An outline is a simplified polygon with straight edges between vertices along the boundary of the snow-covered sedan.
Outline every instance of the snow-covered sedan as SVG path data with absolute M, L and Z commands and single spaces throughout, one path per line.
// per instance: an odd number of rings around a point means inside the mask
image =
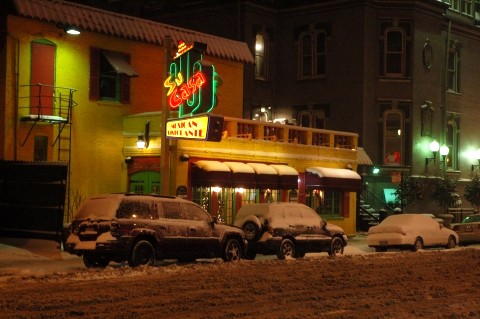
M 367 238 L 367 243 L 369 247 L 375 248 L 375 251 L 380 252 L 387 251 L 387 249 L 410 249 L 414 251 L 428 247 L 437 247 L 454 248 L 460 240 L 457 233 L 452 230 L 447 228 L 440 224 L 434 219 L 428 216 L 421 214 L 400 214 L 389 216 L 378 225 L 370 227 Z
M 467 245 L 476 243 L 480 243 L 480 214 L 476 214 L 465 217 L 460 224 L 456 224 L 452 225 L 452 229 L 458 233 L 460 240 L 461 245 Z

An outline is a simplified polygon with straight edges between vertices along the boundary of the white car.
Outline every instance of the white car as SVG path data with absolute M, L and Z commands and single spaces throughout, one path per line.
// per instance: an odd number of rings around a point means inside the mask
M 431 217 L 420 214 L 400 214 L 389 216 L 378 225 L 370 227 L 367 238 L 367 243 L 369 247 L 375 248 L 375 251 L 381 252 L 391 248 L 398 249 L 410 249 L 414 251 L 428 247 L 437 247 L 454 248 L 460 240 L 457 233 L 450 229 L 446 228 Z

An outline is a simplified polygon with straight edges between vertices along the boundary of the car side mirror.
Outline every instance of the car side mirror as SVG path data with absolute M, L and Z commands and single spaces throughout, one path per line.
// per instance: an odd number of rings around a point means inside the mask
M 323 219 L 322 218 L 321 224 L 321 228 L 324 229 L 325 229 L 327 225 L 327 221 Z
M 217 217 L 212 217 L 211 222 L 210 223 L 212 227 L 216 224 L 218 223 Z

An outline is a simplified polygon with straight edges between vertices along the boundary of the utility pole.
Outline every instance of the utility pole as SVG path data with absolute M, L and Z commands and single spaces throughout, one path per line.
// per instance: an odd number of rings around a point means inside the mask
M 166 124 L 168 117 L 169 119 L 170 114 L 167 102 L 167 96 L 165 93 L 162 99 L 162 118 L 160 132 L 161 149 L 160 168 L 160 195 L 170 195 L 171 172 L 170 157 L 170 144 L 169 139 L 166 138 Z M 172 59 L 171 52 L 172 40 L 170 36 L 166 36 L 165 35 L 163 45 L 164 46 L 165 58 L 163 79 L 168 78 L 169 68 Z M 166 90 L 163 87 L 162 85 L 162 90 Z

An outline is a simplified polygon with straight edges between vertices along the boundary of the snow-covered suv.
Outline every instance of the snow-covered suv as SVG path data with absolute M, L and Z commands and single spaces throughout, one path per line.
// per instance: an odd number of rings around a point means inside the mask
M 254 259 L 257 253 L 266 255 L 275 253 L 279 259 L 285 259 L 286 257 L 301 258 L 308 252 L 326 252 L 330 255 L 343 254 L 344 248 L 347 244 L 347 238 L 341 227 L 328 223 L 309 207 L 299 203 L 261 203 L 242 206 L 235 217 L 234 225 L 243 229 L 249 242 L 246 259 Z
M 198 258 L 215 258 L 220 257 L 226 261 L 236 261 L 241 258 L 247 246 L 247 241 L 242 230 L 235 227 L 220 224 L 198 205 L 190 201 L 174 197 L 146 195 L 109 194 L 89 198 L 82 204 L 70 226 L 70 234 L 67 238 L 65 248 L 69 253 L 82 256 L 86 267 L 106 267 L 110 261 L 121 262 L 128 261 L 129 266 L 152 265 L 156 260 L 167 259 L 178 259 L 184 261 L 192 261 Z

